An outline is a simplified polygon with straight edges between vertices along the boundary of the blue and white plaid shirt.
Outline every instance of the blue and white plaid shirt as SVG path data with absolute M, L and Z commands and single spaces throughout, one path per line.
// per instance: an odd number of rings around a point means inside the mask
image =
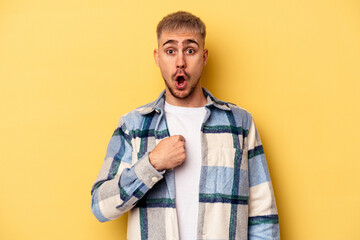
M 236 105 L 218 100 L 204 88 L 204 93 L 207 99 L 206 114 L 201 130 L 202 156 L 202 163 L 200 179 L 199 190 L 198 239 L 251 239 L 280 239 L 277 210 L 271 182 L 261 141 L 250 113 Z M 175 203 L 175 186 L 174 171 L 158 172 L 149 162 L 148 155 L 161 140 L 169 136 L 164 111 L 165 95 L 164 90 L 157 100 L 142 107 L 135 109 L 121 118 L 108 146 L 106 157 L 99 174 L 92 188 L 92 196 L 91 209 L 98 220 L 102 222 L 114 219 L 129 211 L 127 239 L 142 239 L 165 240 L 179 239 L 176 208 Z

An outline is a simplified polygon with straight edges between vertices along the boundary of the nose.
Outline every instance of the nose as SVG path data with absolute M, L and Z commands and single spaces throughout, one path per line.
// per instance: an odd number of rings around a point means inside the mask
M 177 58 L 176 65 L 177 69 L 182 69 L 186 68 L 186 64 L 185 60 L 184 55 L 183 53 L 179 53 L 177 56 Z

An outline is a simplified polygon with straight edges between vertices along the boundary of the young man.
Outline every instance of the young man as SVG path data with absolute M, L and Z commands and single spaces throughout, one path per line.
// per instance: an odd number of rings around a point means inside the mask
M 129 211 L 127 239 L 183 239 L 279 239 L 278 215 L 269 174 L 260 139 L 251 115 L 243 109 L 229 103 L 218 100 L 201 87 L 201 75 L 208 58 L 208 50 L 204 49 L 206 31 L 203 23 L 198 17 L 186 12 L 177 12 L 164 17 L 157 27 L 158 47 L 154 52 L 155 63 L 159 66 L 165 85 L 165 91 L 161 93 L 158 99 L 123 116 L 110 141 L 104 163 L 92 189 L 92 211 L 99 221 L 103 222 L 114 219 Z

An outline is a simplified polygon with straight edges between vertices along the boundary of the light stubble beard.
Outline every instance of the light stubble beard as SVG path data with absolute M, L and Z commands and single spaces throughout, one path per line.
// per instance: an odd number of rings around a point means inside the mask
M 195 89 L 199 83 L 200 79 L 200 77 L 197 81 L 195 85 L 191 86 L 190 90 L 187 95 L 182 96 L 178 95 L 166 80 L 163 77 L 165 84 L 169 90 L 172 96 L 178 99 L 185 99 L 192 95 Z

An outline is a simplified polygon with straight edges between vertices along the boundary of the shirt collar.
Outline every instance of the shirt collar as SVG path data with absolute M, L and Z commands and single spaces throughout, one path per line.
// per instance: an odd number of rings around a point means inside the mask
M 141 115 L 146 115 L 154 111 L 158 112 L 159 113 L 163 111 L 165 102 L 165 90 L 163 90 L 155 101 L 151 103 L 146 105 L 138 110 Z M 232 109 L 229 107 L 229 103 L 222 101 L 214 97 L 207 89 L 203 88 L 203 91 L 205 96 L 207 100 L 207 104 L 204 106 L 210 108 L 211 106 L 215 106 L 219 109 L 228 111 Z

